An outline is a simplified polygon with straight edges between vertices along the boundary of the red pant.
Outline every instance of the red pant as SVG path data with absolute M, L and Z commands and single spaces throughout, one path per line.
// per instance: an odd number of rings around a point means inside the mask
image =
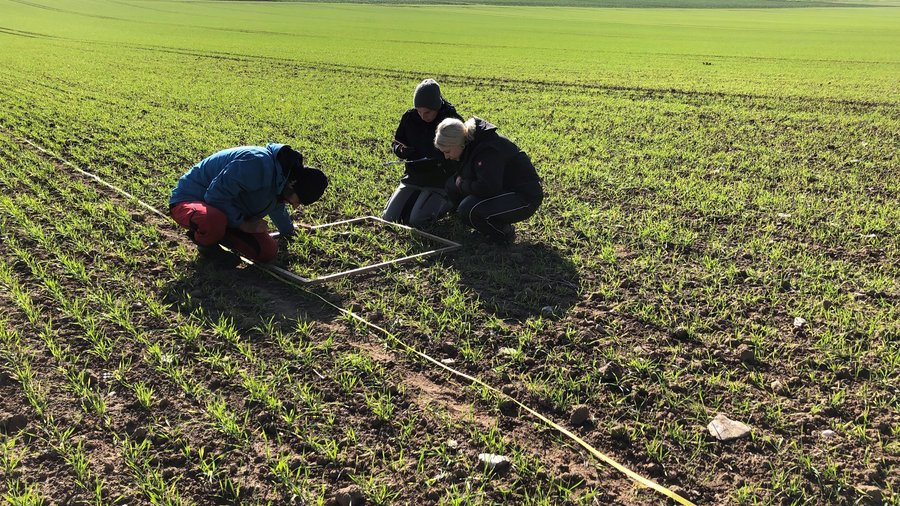
M 177 203 L 171 207 L 170 214 L 179 225 L 193 232 L 192 237 L 195 243 L 202 246 L 211 246 L 220 243 L 236 251 L 245 257 L 251 260 L 264 263 L 272 261 L 275 257 L 277 252 L 277 242 L 267 233 L 249 233 L 227 226 L 227 219 L 222 211 L 201 201 Z

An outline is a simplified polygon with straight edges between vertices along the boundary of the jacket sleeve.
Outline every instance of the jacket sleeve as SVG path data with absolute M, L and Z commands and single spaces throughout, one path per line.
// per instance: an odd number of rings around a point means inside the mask
M 226 215 L 229 227 L 238 227 L 244 222 L 245 218 L 241 209 L 235 205 L 236 197 L 242 193 L 255 191 L 263 186 L 264 166 L 259 160 L 237 158 L 228 163 L 225 167 L 211 182 L 204 196 L 204 201 L 222 211 Z
M 392 143 L 392 150 L 397 157 L 406 160 L 420 158 L 418 151 L 413 147 L 409 145 L 409 141 L 406 135 L 406 124 L 408 121 L 408 113 L 405 113 L 401 119 L 400 123 L 395 133 L 394 139 Z
M 471 162 L 470 173 L 474 179 L 463 179 L 460 186 L 462 192 L 466 195 L 473 195 L 479 197 L 491 197 L 501 193 L 506 159 L 496 149 L 486 149 L 477 154 Z
M 285 239 L 291 236 L 295 233 L 293 221 L 288 211 L 287 207 L 284 203 L 280 203 L 269 213 L 269 217 L 278 230 Z

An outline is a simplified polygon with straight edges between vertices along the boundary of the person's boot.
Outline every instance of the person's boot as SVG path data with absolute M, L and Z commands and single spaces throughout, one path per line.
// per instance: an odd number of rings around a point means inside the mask
M 240 257 L 236 254 L 226 250 L 218 244 L 208 246 L 198 245 L 198 253 L 201 258 L 211 263 L 217 267 L 225 269 L 231 269 L 237 267 L 241 262 Z
M 506 224 L 502 226 L 500 234 L 491 236 L 491 241 L 503 245 L 508 245 L 514 243 L 516 236 L 516 232 L 514 226 L 511 224 Z
M 511 224 L 507 224 L 502 228 L 503 234 L 503 244 L 514 244 L 516 237 L 516 232 L 515 227 Z

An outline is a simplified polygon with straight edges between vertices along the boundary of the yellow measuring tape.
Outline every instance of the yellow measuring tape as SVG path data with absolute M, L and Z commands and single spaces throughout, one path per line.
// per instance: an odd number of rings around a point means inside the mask
M 634 472 L 598 450 L 572 432 L 514 398 L 477 378 L 455 369 L 418 350 L 404 342 L 391 332 L 364 319 L 352 311 L 339 307 L 318 294 L 309 291 L 306 287 L 292 279 L 293 273 L 277 267 L 260 264 L 254 264 L 251 260 L 244 259 L 249 263 L 257 266 L 277 279 L 292 285 L 319 299 L 327 305 L 373 329 L 375 329 L 406 350 L 458 377 L 462 378 L 487 389 L 503 398 L 510 400 L 527 412 L 576 442 L 595 457 L 622 473 L 640 485 L 651 489 L 685 506 L 696 506 L 692 502 L 663 486 Z
M 379 332 L 408 351 L 456 376 L 478 385 L 503 398 L 510 400 L 522 409 L 577 443 L 595 457 L 628 477 L 638 484 L 651 489 L 685 506 L 696 506 L 692 502 L 663 486 L 632 471 L 598 450 L 572 432 L 512 397 L 474 377 L 450 367 L 407 344 L 389 331 L 364 319 L 352 311 L 339 307 L 318 294 L 312 292 L 306 287 L 293 279 L 293 273 L 274 266 L 259 264 L 242 257 L 245 262 L 258 268 L 279 280 L 300 289 L 317 298 L 327 305 Z M 57 160 L 96 182 L 133 200 L 143 207 L 164 218 L 168 219 L 167 215 L 124 190 L 105 181 L 100 177 L 79 168 L 70 162 L 28 140 L 29 139 L 19 139 L 40 152 Z

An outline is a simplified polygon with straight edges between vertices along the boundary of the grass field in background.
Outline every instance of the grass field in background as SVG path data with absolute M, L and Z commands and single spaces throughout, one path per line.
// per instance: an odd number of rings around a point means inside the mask
M 697 91 L 896 102 L 899 55 L 896 8 L 849 8 L 717 10 L 697 9 L 577 9 L 457 6 L 408 7 L 338 4 L 246 3 L 208 3 L 160 2 L 125 4 L 88 0 L 81 2 L 60 2 L 47 9 L 9 1 L 4 7 L 5 18 L 17 22 L 10 29 L 78 40 L 186 49 L 334 65 L 388 69 L 413 74 L 453 75 L 474 80 L 504 78 L 641 89 Z
M 900 153 L 900 10 L 893 7 L 715 8 L 608 8 L 259 2 L 0 0 L 0 453 L 0 497 L 13 504 L 91 503 L 324 504 L 355 488 L 372 504 L 643 504 L 661 501 L 523 413 L 497 392 L 471 386 L 410 353 L 399 340 L 490 384 L 574 431 L 592 446 L 696 503 L 805 504 L 900 503 L 898 399 L 900 268 Z M 433 76 L 463 116 L 483 116 L 530 154 L 544 182 L 548 198 L 507 249 L 487 244 L 448 217 L 429 231 L 465 244 L 454 254 L 305 290 L 285 286 L 255 268 L 220 273 L 197 261 L 192 246 L 176 226 L 83 177 L 24 141 L 41 146 L 163 210 L 177 177 L 199 159 L 226 146 L 288 142 L 332 177 L 326 198 L 296 214 L 297 221 L 320 223 L 379 213 L 402 173 L 390 151 L 390 140 L 417 82 Z M 751 436 L 728 444 L 711 439 L 705 425 L 719 412 L 752 426 Z M 479 453 L 505 454 L 513 461 L 507 474 L 484 471 Z M 322 305 L 319 296 L 391 331 L 388 337 Z M 579 404 L 591 413 L 584 424 L 567 423 Z M 328 257 L 328 240 L 315 239 L 308 250 Z M 336 238 L 333 258 L 350 258 Z M 308 272 L 331 269 L 330 258 Z

